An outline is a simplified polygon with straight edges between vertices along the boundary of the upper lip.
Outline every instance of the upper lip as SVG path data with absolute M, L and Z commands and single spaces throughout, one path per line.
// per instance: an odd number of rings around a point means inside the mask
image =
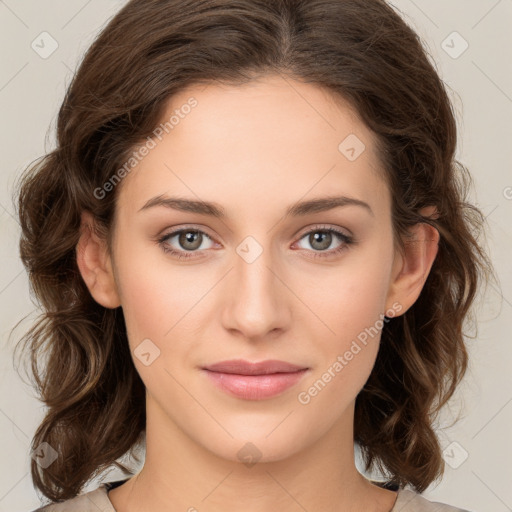
M 252 362 L 239 359 L 237 360 L 229 360 L 216 363 L 203 367 L 206 370 L 217 372 L 244 375 L 262 375 L 276 373 L 289 373 L 307 369 L 306 367 L 300 366 L 283 361 L 277 360 L 267 360 L 259 362 Z

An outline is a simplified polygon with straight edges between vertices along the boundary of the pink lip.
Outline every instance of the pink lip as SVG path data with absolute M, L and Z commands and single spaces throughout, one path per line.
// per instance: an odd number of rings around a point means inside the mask
M 204 369 L 216 372 L 244 375 L 261 375 L 277 373 L 288 373 L 306 369 L 306 367 L 295 365 L 287 362 L 276 360 L 267 360 L 259 362 L 252 362 L 239 359 L 220 362 L 204 367 Z
M 249 400 L 260 400 L 276 396 L 297 383 L 309 369 L 282 361 L 270 360 L 254 363 L 242 360 L 230 360 L 221 362 L 202 368 L 216 386 L 234 396 Z

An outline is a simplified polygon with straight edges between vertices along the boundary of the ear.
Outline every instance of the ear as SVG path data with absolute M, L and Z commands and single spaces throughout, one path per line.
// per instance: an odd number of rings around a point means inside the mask
M 394 259 L 391 279 L 386 300 L 386 311 L 392 308 L 393 303 L 399 303 L 402 307 L 395 316 L 405 313 L 415 302 L 421 293 L 437 254 L 440 235 L 436 229 L 428 224 L 420 222 L 411 228 L 410 232 L 414 235 L 413 239 L 405 241 L 405 254 L 401 255 L 397 252 Z M 419 211 L 422 216 L 437 218 L 438 214 L 434 206 L 429 206 Z
M 107 249 L 106 240 L 98 236 L 93 229 L 94 223 L 94 218 L 90 212 L 84 211 L 81 216 L 80 237 L 76 249 L 77 262 L 81 275 L 93 298 L 102 306 L 113 309 L 117 307 L 121 304 L 116 285 L 112 268 L 111 259 Z

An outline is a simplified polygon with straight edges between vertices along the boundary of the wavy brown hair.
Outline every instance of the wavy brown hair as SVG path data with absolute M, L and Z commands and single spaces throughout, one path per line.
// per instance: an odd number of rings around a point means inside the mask
M 32 290 L 44 312 L 21 340 L 30 360 L 35 385 L 47 411 L 31 442 L 33 450 L 46 441 L 58 452 L 58 458 L 44 469 L 33 459 L 31 469 L 34 485 L 54 502 L 77 496 L 88 481 L 113 464 L 129 474 L 134 473 L 117 460 L 135 449 L 145 433 L 145 389 L 130 355 L 122 308 L 106 309 L 93 300 L 78 270 L 75 251 L 80 233 L 81 211 L 92 211 L 101 233 L 110 243 L 116 202 L 122 183 L 103 197 L 96 193 L 125 163 L 137 145 L 151 135 L 163 116 L 168 99 L 188 86 L 215 82 L 239 85 L 269 74 L 311 83 L 348 102 L 376 136 L 382 174 L 391 192 L 393 233 L 397 247 L 403 251 L 409 227 L 425 221 L 440 232 L 439 251 L 417 302 L 402 315 L 391 319 L 383 328 L 379 353 L 371 375 L 356 399 L 354 433 L 368 470 L 378 467 L 394 485 L 411 485 L 420 493 L 443 474 L 444 464 L 434 425 L 436 414 L 452 396 L 468 367 L 463 328 L 481 280 L 495 276 L 490 262 L 478 239 L 486 218 L 466 199 L 471 178 L 466 168 L 455 159 L 457 134 L 455 117 L 448 94 L 419 37 L 395 9 L 382 0 L 131 0 L 108 22 L 85 55 L 67 91 L 58 115 L 56 148 L 29 166 L 20 178 L 17 207 L 22 230 L 20 245 L 21 258 L 28 271 Z M 420 216 L 419 210 L 426 206 L 436 206 L 438 218 Z

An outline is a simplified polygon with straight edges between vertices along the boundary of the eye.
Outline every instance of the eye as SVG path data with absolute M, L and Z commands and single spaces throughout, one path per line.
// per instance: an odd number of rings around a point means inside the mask
M 314 254 L 311 256 L 314 258 L 321 257 L 328 257 L 336 255 L 347 249 L 349 245 L 354 243 L 353 237 L 345 234 L 337 229 L 321 226 L 309 231 L 302 236 L 300 240 L 305 240 L 313 249 Z M 332 248 L 333 243 L 335 244 L 337 240 L 342 242 L 338 247 Z
M 167 234 L 158 239 L 158 241 L 165 253 L 171 253 L 179 259 L 194 257 L 193 253 L 202 250 L 210 248 L 202 246 L 205 240 L 213 241 L 207 234 L 200 230 L 189 228 L 184 228 Z M 175 246 L 170 242 L 176 237 Z

